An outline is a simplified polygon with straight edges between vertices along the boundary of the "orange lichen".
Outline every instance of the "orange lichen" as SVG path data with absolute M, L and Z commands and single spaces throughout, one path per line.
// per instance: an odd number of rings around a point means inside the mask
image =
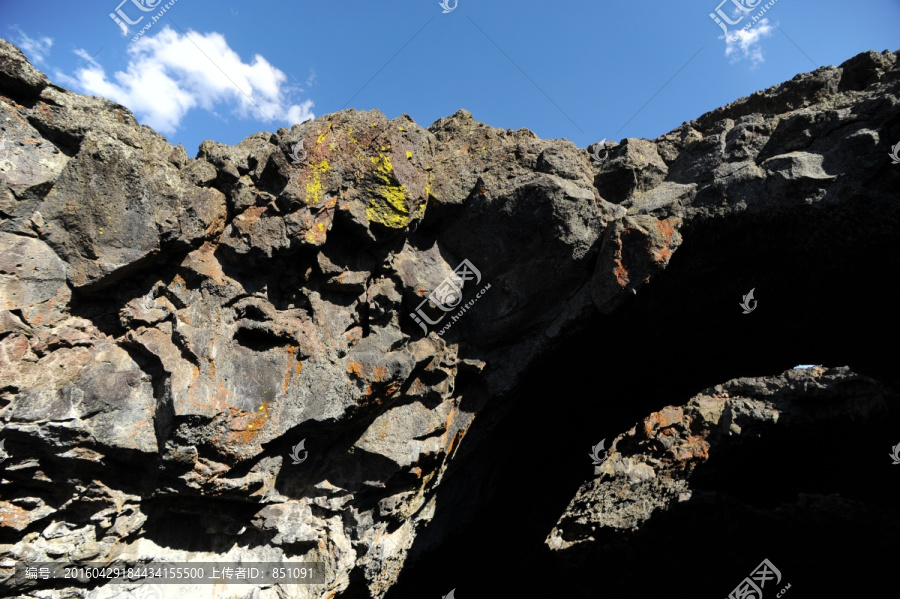
M 224 382 L 220 382 L 217 388 L 216 396 L 214 400 L 217 406 L 221 403 L 225 403 L 225 399 L 230 393 L 226 386 Z
M 255 412 L 247 413 L 235 408 L 228 408 L 232 415 L 239 413 L 240 415 L 232 417 L 230 424 L 231 429 L 228 435 L 227 442 L 232 443 L 248 444 L 255 441 L 260 431 L 265 425 L 269 417 L 268 406 L 270 402 L 263 401 L 262 404 Z
M 671 258 L 672 252 L 668 246 L 664 246 L 664 247 L 658 250 L 654 250 L 654 260 L 657 262 L 666 262 Z
M 709 456 L 709 451 L 710 445 L 706 442 L 702 436 L 690 436 L 684 444 L 673 447 L 671 451 L 677 461 L 685 461 L 697 459 L 704 460 L 708 460 Z
M 622 262 L 621 255 L 616 257 L 615 262 L 616 267 L 614 270 L 614 274 L 618 283 L 622 287 L 626 287 L 628 283 L 628 273 Z
M 652 413 L 645 421 L 644 425 L 646 434 L 649 436 L 657 429 L 669 427 L 680 422 L 683 418 L 683 411 L 680 407 L 667 406 L 660 411 Z
M 388 379 L 389 375 L 387 368 L 383 366 L 376 366 L 374 369 L 374 379 L 376 382 L 380 382 L 384 381 Z
M 673 239 L 676 233 L 672 218 L 662 220 L 658 220 L 656 224 L 660 235 L 663 237 L 662 248 L 653 251 L 654 259 L 659 263 L 665 263 L 671 258 L 672 252 L 671 247 Z
M 27 510 L 8 502 L 4 501 L 0 503 L 0 528 L 11 528 L 20 531 L 25 529 L 30 523 L 29 513 Z
M 671 239 L 675 232 L 675 230 L 669 219 L 657 221 L 657 226 L 660 234 L 664 236 L 667 241 Z
M 351 361 L 348 367 L 348 371 L 353 375 L 358 378 L 363 378 L 362 369 L 362 365 L 355 361 Z

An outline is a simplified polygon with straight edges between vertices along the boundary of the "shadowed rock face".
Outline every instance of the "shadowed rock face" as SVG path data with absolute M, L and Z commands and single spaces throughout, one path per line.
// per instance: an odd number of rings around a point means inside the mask
M 870 341 L 897 332 L 881 279 L 897 270 L 898 182 L 887 151 L 900 137 L 897 54 L 868 52 L 721 108 L 655 140 L 628 139 L 609 148 L 599 165 L 570 142 L 488 127 L 463 110 L 424 129 L 405 116 L 390 121 L 379 112 L 345 111 L 227 146 L 207 140 L 194 159 L 136 120 L 123 106 L 55 87 L 10 44 L 0 39 L 0 102 L 4 146 L 0 151 L 0 413 L 7 458 L 0 466 L 0 570 L 6 596 L 42 591 L 46 597 L 115 597 L 124 587 L 92 583 L 85 591 L 9 577 L 15 561 L 323 561 L 327 583 L 224 591 L 231 597 L 377 597 L 418 596 L 441 555 L 447 585 L 427 592 L 445 594 L 466 571 L 443 554 L 468 522 L 468 544 L 505 548 L 499 572 L 506 578 L 537 562 L 570 579 L 572 597 L 595 594 L 585 563 L 622 554 L 622 585 L 655 541 L 673 533 L 655 522 L 690 507 L 702 518 L 721 514 L 694 498 L 718 491 L 716 475 L 741 458 L 746 431 L 817 430 L 846 417 L 866 424 L 896 411 L 894 357 Z M 826 495 L 791 500 L 789 513 L 816 525 L 837 509 L 897 526 L 897 511 L 875 515 L 878 501 Z M 542 471 L 530 473 L 534 508 L 505 505 L 503 452 L 529 453 L 540 442 Z M 604 436 L 616 440 L 609 459 L 594 473 L 558 463 L 586 452 Z M 840 368 L 757 378 L 687 399 L 730 378 L 778 373 L 808 356 Z M 487 517 L 522 522 L 535 515 L 501 543 L 474 541 Z M 802 406 L 821 389 L 834 405 L 824 412 Z M 754 287 L 760 309 L 743 316 L 737 304 Z M 652 411 L 657 425 L 615 436 Z M 736 563 L 735 585 L 757 564 Z M 628 539 L 645 529 L 644 546 Z M 605 409 L 611 425 L 596 426 Z
M 621 572 L 608 586 L 622 591 L 639 584 L 645 591 L 662 592 L 669 582 L 646 580 L 646 564 L 663 559 L 668 567 L 689 570 L 695 557 L 715 547 L 721 554 L 705 556 L 705 567 L 715 573 L 709 577 L 727 591 L 739 583 L 765 557 L 788 575 L 777 591 L 789 581 L 808 592 L 842 585 L 848 579 L 886 580 L 891 548 L 900 530 L 900 514 L 891 505 L 882 478 L 892 474 L 884 451 L 878 452 L 888 438 L 887 427 L 875 425 L 880 419 L 891 421 L 897 416 L 900 396 L 880 383 L 844 368 L 816 368 L 788 371 L 779 376 L 736 379 L 703 391 L 683 406 L 666 406 L 614 440 L 608 458 L 595 468 L 595 478 L 581 486 L 546 540 L 563 568 L 576 572 L 599 559 Z M 678 556 L 664 557 L 673 545 L 680 546 Z M 853 576 L 833 575 L 843 569 Z

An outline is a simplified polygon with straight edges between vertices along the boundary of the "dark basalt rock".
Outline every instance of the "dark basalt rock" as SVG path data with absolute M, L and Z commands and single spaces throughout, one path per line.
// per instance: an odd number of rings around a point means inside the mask
M 872 425 L 882 419 L 894 420 L 900 403 L 897 392 L 845 368 L 816 368 L 788 371 L 779 376 L 736 379 L 703 391 L 683 406 L 666 406 L 614 440 L 607 458 L 595 468 L 595 478 L 581 486 L 547 539 L 548 547 L 561 554 L 560 564 L 569 571 L 584 571 L 589 564 L 601 562 L 619 573 L 605 588 L 624 590 L 639 585 L 648 594 L 663 592 L 667 584 L 648 576 L 648 563 L 665 563 L 670 569 L 689 570 L 699 554 L 704 554 L 704 569 L 714 572 L 709 578 L 726 590 L 742 581 L 741 563 L 749 574 L 755 560 L 769 559 L 805 593 L 839 586 L 848 579 L 868 578 L 866 586 L 884 577 L 893 542 L 900 531 L 900 516 L 883 493 L 885 481 L 869 480 L 854 470 L 890 475 L 890 470 L 875 467 L 878 444 L 871 437 Z M 832 575 L 845 569 L 850 577 Z
M 0 466 L 0 583 L 3 596 L 112 598 L 126 587 L 91 583 L 88 590 L 13 577 L 17 562 L 281 561 L 323 561 L 327 584 L 233 591 L 233 597 L 421 597 L 423 580 L 435 596 L 475 580 L 484 566 L 457 561 L 463 556 L 494 556 L 495 582 L 480 584 L 479 592 L 536 588 L 522 574 L 540 566 L 570 582 L 543 579 L 547 589 L 586 597 L 602 588 L 627 589 L 649 569 L 684 563 L 655 547 L 684 533 L 685 521 L 707 532 L 723 522 L 742 530 L 798 524 L 814 538 L 841 515 L 880 551 L 897 528 L 897 511 L 875 490 L 865 497 L 815 484 L 817 468 L 788 488 L 778 506 L 764 505 L 766 494 L 737 494 L 728 469 L 789 445 L 797 429 L 811 442 L 851 421 L 851 436 L 897 412 L 894 357 L 876 341 L 896 336 L 893 299 L 882 282 L 897 270 L 898 170 L 887 154 L 900 135 L 898 54 L 869 52 L 719 108 L 655 140 L 628 139 L 608 144 L 598 165 L 573 143 L 485 126 L 463 110 L 424 129 L 409 119 L 350 109 L 228 146 L 206 141 L 195 159 L 137 121 L 123 106 L 54 86 L 12 45 L 0 39 L 0 126 L 6 154 L 0 153 L 0 417 L 6 458 Z M 649 425 L 618 436 L 611 455 L 591 480 L 583 462 L 592 444 L 626 430 L 650 412 Z M 749 550 L 723 576 L 736 584 L 756 565 Z M 743 316 L 737 302 L 754 287 L 759 309 Z M 436 300 L 452 305 L 449 282 L 462 283 L 460 304 L 446 313 Z M 784 372 L 807 358 L 830 368 Z M 491 537 L 483 527 L 499 514 L 503 536 Z M 302 439 L 309 458 L 295 465 L 290 454 Z M 587 564 L 607 562 L 597 586 Z M 527 507 L 510 496 L 527 481 Z M 869 460 L 856 443 L 847 444 L 854 461 Z M 771 559 L 800 578 L 801 564 Z M 176 597 L 190 592 L 167 584 Z

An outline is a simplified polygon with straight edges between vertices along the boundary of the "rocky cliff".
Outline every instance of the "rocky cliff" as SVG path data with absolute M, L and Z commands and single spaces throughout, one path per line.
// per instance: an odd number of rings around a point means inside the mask
M 590 148 L 483 125 L 463 110 L 424 129 L 408 118 L 349 110 L 228 145 L 205 141 L 195 159 L 137 121 L 125 107 L 56 87 L 12 45 L 0 39 L 0 434 L 6 453 L 0 468 L 0 575 L 3 596 L 106 599 L 131 591 L 129 585 L 28 580 L 15 573 L 23 562 L 319 562 L 323 585 L 161 585 L 166 597 L 297 598 L 439 596 L 493 574 L 467 597 L 541 584 L 576 597 L 631 587 L 649 569 L 691 565 L 661 549 L 690 531 L 729 526 L 743 548 L 720 559 L 723 582 L 702 588 L 725 595 L 765 557 L 812 588 L 818 571 L 755 533 L 774 530 L 808 549 L 842 517 L 876 556 L 898 530 L 900 518 L 885 489 L 850 476 L 823 487 L 816 466 L 793 478 L 775 467 L 781 488 L 741 493 L 739 477 L 810 444 L 840 444 L 849 462 L 889 478 L 890 417 L 897 414 L 897 368 L 889 343 L 898 333 L 889 281 L 897 269 L 900 169 L 888 155 L 900 136 L 899 54 L 868 52 L 719 108 L 655 140 L 631 139 Z M 587 454 L 605 436 L 610 452 L 595 468 Z M 752 288 L 756 293 L 749 315 L 738 304 Z M 803 360 L 826 368 L 788 370 Z

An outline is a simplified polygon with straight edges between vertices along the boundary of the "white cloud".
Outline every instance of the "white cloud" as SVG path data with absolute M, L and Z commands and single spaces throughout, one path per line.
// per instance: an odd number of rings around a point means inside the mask
M 81 50 L 75 53 L 90 63 L 76 75 L 78 84 L 85 92 L 109 98 L 129 108 L 147 125 L 165 134 L 173 134 L 190 109 L 199 108 L 214 113 L 217 105 L 225 105 L 242 118 L 252 118 L 275 126 L 280 122 L 289 126 L 315 117 L 311 110 L 314 102 L 306 100 L 298 104 L 291 104 L 291 90 L 287 85 L 287 76 L 257 53 L 251 63 L 245 63 L 229 46 L 224 36 L 216 32 L 201 34 L 191 30 L 183 35 L 166 26 L 156 36 L 139 38 L 128 47 L 129 60 L 125 71 L 116 71 L 109 79 L 102 66 Z
M 44 64 L 47 57 L 53 44 L 53 39 L 46 36 L 42 36 L 36 39 L 29 36 L 16 26 L 11 26 L 17 33 L 15 40 L 16 45 L 24 52 L 31 62 Z
M 750 29 L 740 29 L 731 31 L 726 35 L 720 36 L 719 39 L 726 39 L 726 57 L 731 57 L 733 62 L 737 62 L 742 58 L 746 58 L 752 61 L 754 66 L 764 62 L 760 40 L 771 36 L 775 26 L 765 17 Z

